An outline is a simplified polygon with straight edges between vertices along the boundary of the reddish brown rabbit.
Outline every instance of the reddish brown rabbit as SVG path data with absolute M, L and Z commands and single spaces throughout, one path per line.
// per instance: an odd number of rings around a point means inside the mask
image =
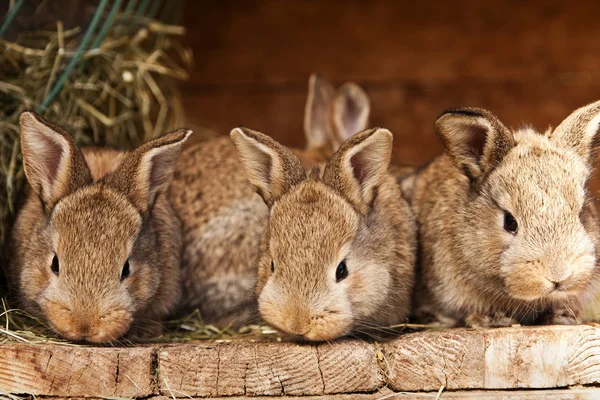
M 146 143 L 130 153 L 100 148 L 78 148 L 69 134 L 27 111 L 21 115 L 21 141 L 25 171 L 29 183 L 24 206 L 19 212 L 12 235 L 12 262 L 10 268 L 13 282 L 26 309 L 46 321 L 59 334 L 71 340 L 100 343 L 113 341 L 129 333 L 130 337 L 139 338 L 159 334 L 162 319 L 174 309 L 180 297 L 181 227 L 163 193 L 169 184 L 181 147 L 192 131 L 179 130 Z
M 263 238 L 258 266 L 258 307 L 263 318 L 281 331 L 310 340 L 329 340 L 352 332 L 404 322 L 409 315 L 413 283 L 416 242 L 416 226 L 409 204 L 402 197 L 397 177 L 388 172 L 392 146 L 392 134 L 384 129 L 371 129 L 355 135 L 346 141 L 320 171 L 317 167 L 307 174 L 301 161 L 296 155 L 267 136 L 244 128 L 237 128 L 231 134 L 249 179 L 268 207 L 268 222 Z
M 473 326 L 503 326 L 515 323 L 532 323 L 539 322 L 569 324 L 578 322 L 583 303 L 592 299 L 598 284 L 597 252 L 600 234 L 592 199 L 586 188 L 594 160 L 593 153 L 597 148 L 600 117 L 600 101 L 578 109 L 555 129 L 540 133 L 528 128 L 511 131 L 489 112 L 481 109 L 469 108 L 445 111 L 435 123 L 435 130 L 444 145 L 445 153 L 413 177 L 412 204 L 420 227 L 422 279 L 416 294 L 417 314 L 422 319 L 434 319 Z
M 229 137 L 224 137 L 201 143 L 184 150 L 171 186 L 170 194 L 175 210 L 182 220 L 184 240 L 183 268 L 184 300 L 182 306 L 184 310 L 198 308 L 206 321 L 219 325 L 242 324 L 256 318 L 256 300 L 254 294 L 256 279 L 256 264 L 259 254 L 261 239 L 268 214 L 268 209 L 248 181 Z M 328 159 L 344 140 L 366 127 L 369 111 L 369 99 L 360 87 L 352 83 L 346 83 L 336 91 L 331 84 L 313 74 L 310 80 L 304 125 L 307 143 L 306 150 L 295 150 L 307 168 L 321 164 Z

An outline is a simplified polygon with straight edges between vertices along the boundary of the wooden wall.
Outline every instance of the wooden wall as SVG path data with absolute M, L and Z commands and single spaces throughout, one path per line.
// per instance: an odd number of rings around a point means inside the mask
M 493 110 L 507 125 L 515 127 L 527 122 L 540 130 L 557 124 L 575 108 L 600 98 L 600 2 L 530 1 L 410 1 L 238 0 L 198 1 L 188 0 L 183 20 L 188 29 L 188 41 L 195 53 L 195 66 L 191 81 L 183 86 L 184 99 L 190 122 L 225 134 L 235 126 L 243 125 L 260 130 L 291 146 L 302 146 L 302 119 L 308 77 L 314 70 L 337 83 L 352 80 L 365 87 L 372 99 L 372 123 L 391 129 L 395 136 L 396 160 L 406 163 L 423 163 L 441 149 L 432 131 L 433 121 L 446 107 L 480 106 Z

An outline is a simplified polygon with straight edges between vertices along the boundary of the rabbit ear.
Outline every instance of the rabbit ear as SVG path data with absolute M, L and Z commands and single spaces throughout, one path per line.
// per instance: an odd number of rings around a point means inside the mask
M 328 129 L 327 123 L 328 115 L 328 108 L 334 94 L 334 88 L 328 81 L 316 74 L 312 74 L 309 79 L 308 95 L 305 107 L 304 126 L 305 134 L 307 142 L 307 148 L 311 149 L 325 146 L 329 144 Z
M 92 182 L 92 177 L 83 155 L 71 136 L 58 127 L 51 124 L 38 115 L 32 112 L 23 112 L 20 117 L 20 126 L 21 144 L 25 173 L 31 186 L 44 204 L 45 211 L 50 211 L 61 198 Z
M 125 194 L 139 211 L 144 215 L 151 209 L 158 195 L 166 191 L 169 185 L 184 143 L 192 133 L 192 130 L 180 129 L 145 143 L 125 157 L 115 172 L 106 178 L 106 183 Z
M 475 108 L 464 108 L 446 111 L 435 121 L 435 131 L 442 142 L 446 152 L 456 166 L 473 181 L 495 168 L 509 151 L 514 147 L 515 143 L 512 133 L 492 114 L 486 110 Z
M 325 168 L 323 175 L 323 181 L 337 190 L 362 213 L 366 214 L 375 196 L 377 189 L 385 179 L 391 156 L 393 136 L 387 129 L 377 128 L 358 133 L 342 144 L 340 148 L 333 156 Z
M 370 105 L 369 98 L 363 89 L 355 83 L 347 83 L 339 88 L 330 106 L 330 113 L 332 132 L 331 142 L 333 146 L 332 151 L 337 150 L 341 144 L 353 135 L 366 129 L 370 111 Z
M 295 154 L 269 137 L 256 131 L 240 127 L 232 130 L 230 134 L 250 182 L 269 207 L 279 198 L 300 182 L 306 178 L 306 173 L 301 162 Z
M 589 104 L 576 110 L 559 125 L 551 134 L 550 139 L 561 146 L 570 148 L 573 150 L 587 162 L 591 163 L 591 156 L 594 150 L 600 146 L 600 139 L 598 134 L 600 130 L 600 101 Z

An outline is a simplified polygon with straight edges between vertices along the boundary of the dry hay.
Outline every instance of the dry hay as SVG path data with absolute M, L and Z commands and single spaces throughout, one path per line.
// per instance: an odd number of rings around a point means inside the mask
M 92 44 L 87 50 L 79 49 L 85 29 L 77 27 L 65 31 L 60 20 L 53 26 L 39 31 L 23 33 L 11 42 L 0 39 L 0 239 L 4 244 L 17 206 L 17 197 L 23 183 L 24 176 L 20 151 L 18 117 L 24 110 L 35 110 L 73 135 L 78 143 L 84 145 L 104 145 L 126 148 L 136 146 L 148 139 L 185 124 L 184 116 L 179 101 L 177 82 L 188 78 L 187 71 L 192 63 L 192 53 L 177 40 L 185 31 L 182 26 L 167 25 L 149 18 L 119 13 L 114 15 L 109 29 L 104 33 L 100 27 L 96 36 L 92 35 L 89 40 Z M 73 68 L 68 70 L 74 59 Z

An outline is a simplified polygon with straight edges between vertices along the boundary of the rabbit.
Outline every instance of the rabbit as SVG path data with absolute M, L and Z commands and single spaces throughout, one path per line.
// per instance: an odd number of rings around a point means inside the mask
M 230 325 L 238 327 L 253 322 L 257 317 L 254 289 L 256 282 L 256 263 L 258 259 L 261 239 L 268 216 L 268 209 L 248 181 L 229 137 L 225 136 L 184 149 L 169 192 L 172 203 L 183 224 L 183 300 L 180 311 L 182 315 L 198 308 L 205 322 L 222 327 Z M 307 145 L 304 150 L 295 150 L 308 169 L 319 165 L 327 160 L 345 139 L 365 128 L 368 121 L 369 100 L 365 92 L 355 83 L 346 83 L 336 91 L 330 83 L 315 74 L 309 79 L 309 91 L 305 112 L 304 127 Z
M 594 151 L 597 147 L 600 116 L 600 101 L 576 110 L 556 128 L 539 133 L 528 127 L 511 131 L 490 112 L 479 108 L 448 109 L 435 121 L 435 130 L 446 152 L 406 180 L 413 184 L 404 184 L 419 225 L 421 278 L 415 293 L 415 316 L 421 321 L 474 327 L 509 326 L 516 324 L 573 324 L 579 322 L 582 306 L 591 299 L 598 284 L 597 252 L 600 236 L 596 211 L 586 187 L 592 171 Z
M 249 180 L 268 208 L 268 220 L 261 245 L 258 268 L 257 294 L 259 311 L 264 320 L 284 333 L 303 340 L 316 341 L 330 340 L 358 331 L 405 322 L 410 312 L 416 253 L 416 225 L 409 203 L 402 197 L 397 177 L 388 172 L 392 147 L 392 134 L 386 129 L 372 129 L 356 134 L 342 144 L 322 169 L 316 167 L 307 173 L 300 159 L 291 151 L 264 134 L 245 128 L 238 128 L 230 132 Z
M 188 130 L 178 130 L 148 142 L 131 152 L 91 147 L 79 148 L 70 135 L 32 112 L 25 112 L 20 117 L 21 143 L 25 172 L 28 184 L 24 206 L 19 210 L 12 234 L 10 271 L 12 285 L 17 289 L 20 302 L 26 310 L 45 321 L 58 334 L 72 341 L 96 343 L 114 342 L 125 335 L 137 340 L 160 334 L 160 321 L 175 308 L 180 298 L 181 226 L 165 194 L 183 144 L 192 132 Z

